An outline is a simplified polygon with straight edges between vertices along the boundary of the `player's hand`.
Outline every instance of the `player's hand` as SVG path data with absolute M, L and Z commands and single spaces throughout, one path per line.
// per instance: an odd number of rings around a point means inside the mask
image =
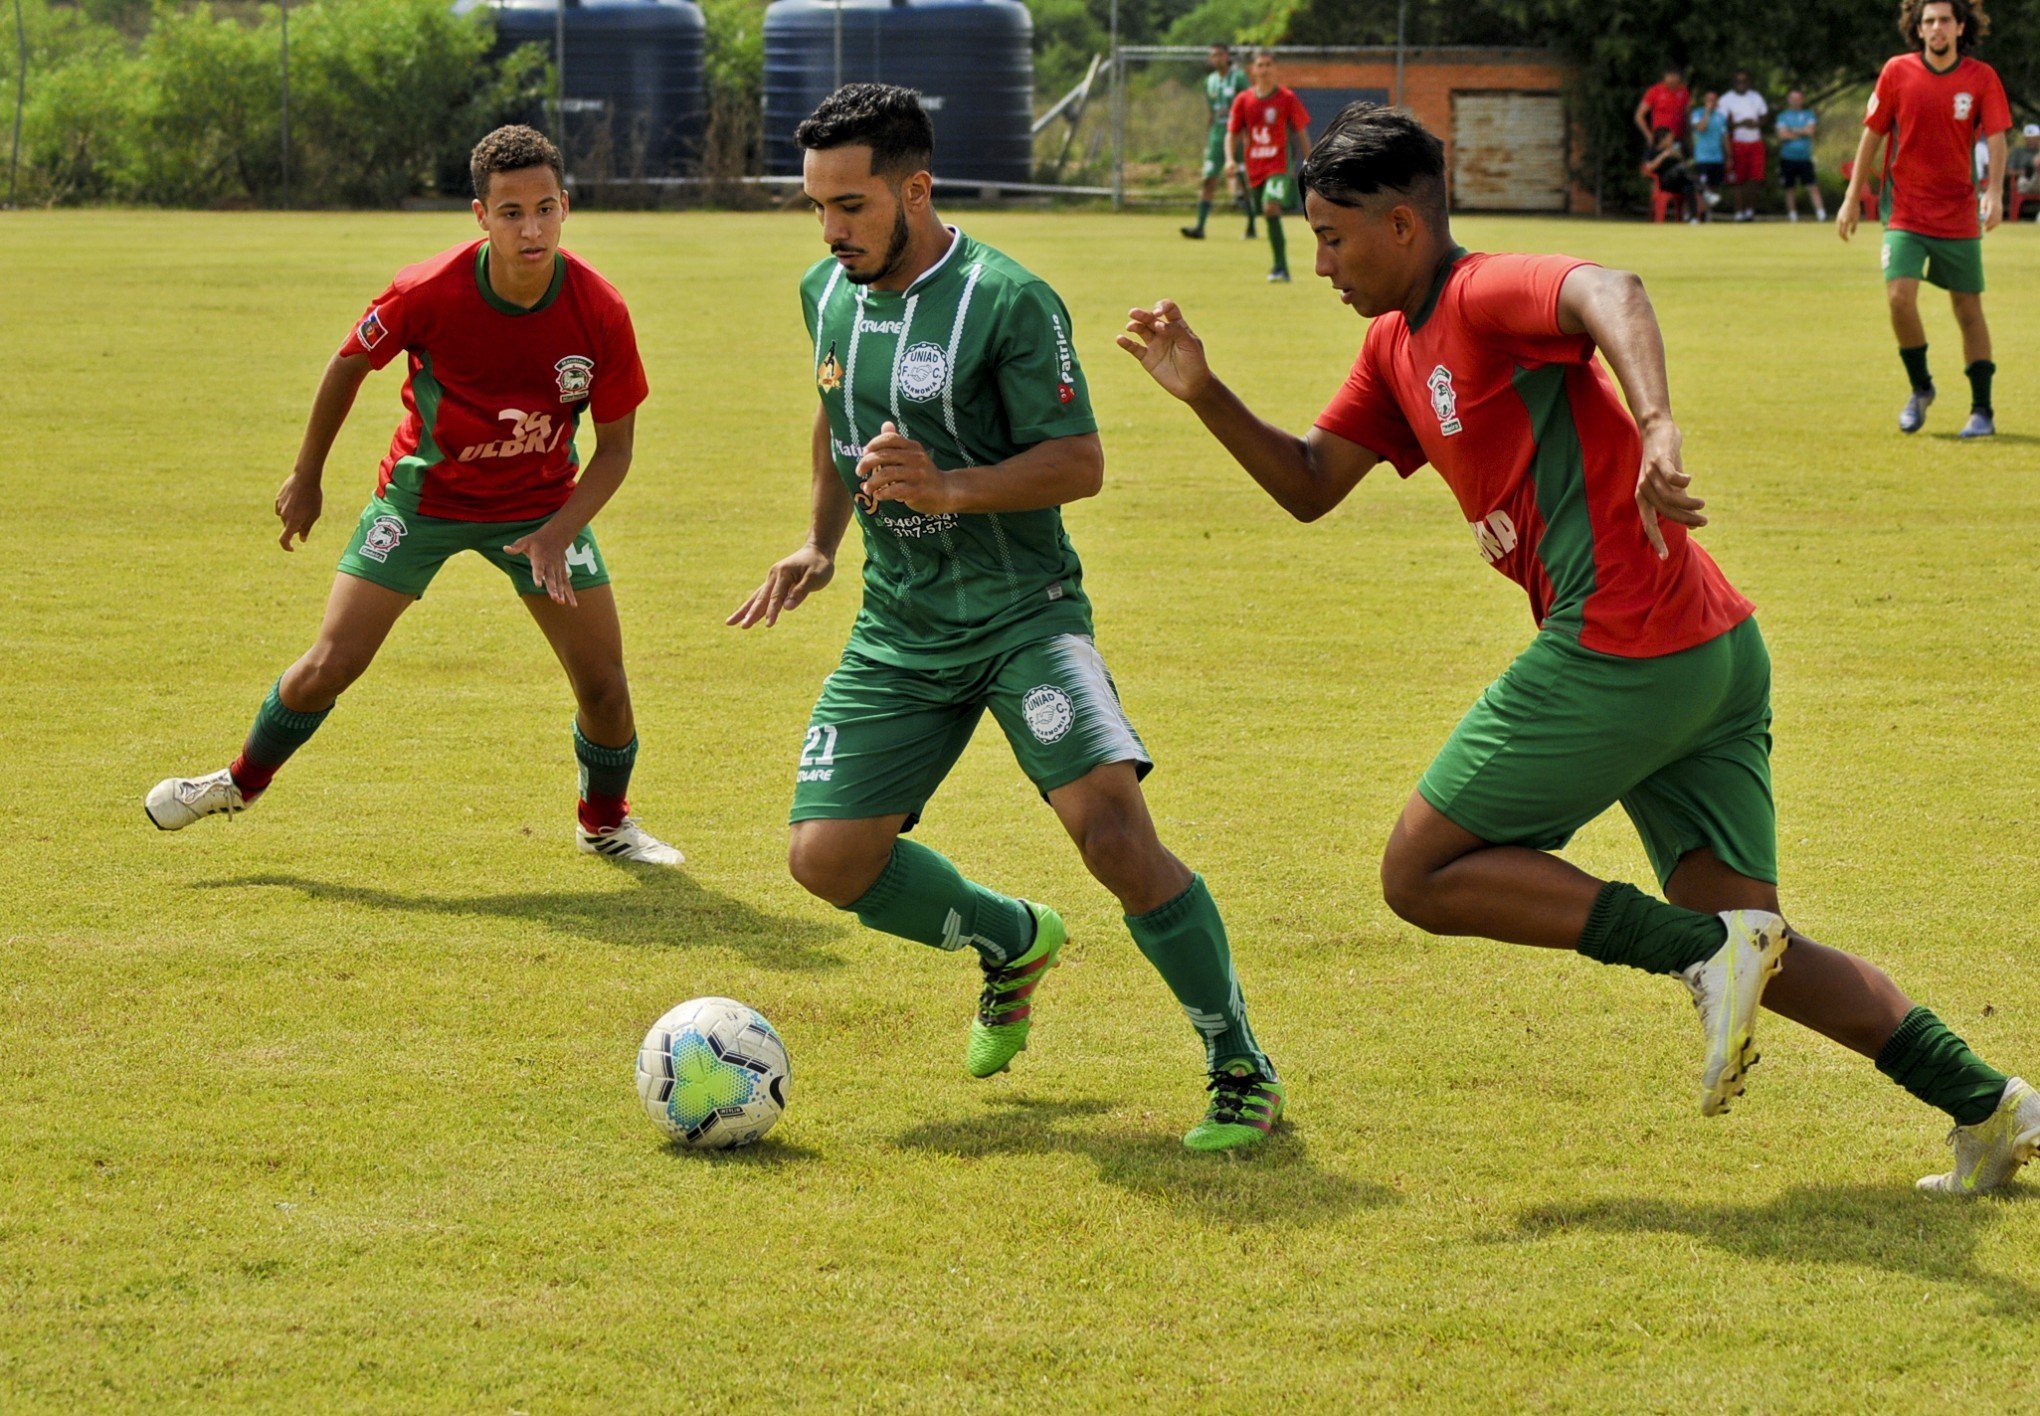
M 1837 213 L 1835 223 L 1838 236 L 1845 242 L 1849 241 L 1857 228 L 1859 217 L 1859 203 L 1851 193 L 1845 193 L 1841 206 Z
M 1987 232 L 1996 228 L 2001 222 L 2003 214 L 2003 197 L 2000 191 L 1987 191 L 1982 197 L 1982 230 Z
M 1692 479 L 1683 470 L 1681 456 L 1682 434 L 1669 418 L 1654 421 L 1642 434 L 1642 456 L 1635 497 L 1646 536 L 1660 561 L 1669 555 L 1659 524 L 1660 518 L 1689 527 L 1706 526 L 1707 518 L 1700 512 L 1706 503 L 1687 492 Z
M 309 532 L 322 512 L 322 489 L 319 480 L 305 478 L 294 472 L 282 485 L 274 500 L 274 510 L 283 527 L 278 543 L 286 552 L 293 550 L 292 542 L 293 536 L 301 543 L 308 542 Z
M 794 610 L 810 594 L 823 588 L 833 577 L 834 565 L 832 556 L 809 544 L 777 562 L 769 570 L 764 582 L 725 622 L 730 626 L 746 630 L 762 620 L 768 628 L 772 626 L 782 612 Z
M 577 606 L 578 602 L 571 586 L 571 576 L 566 561 L 566 553 L 572 542 L 572 538 L 563 539 L 543 528 L 518 539 L 503 548 L 506 554 L 525 556 L 530 563 L 532 579 L 555 603 Z
M 891 421 L 883 422 L 880 433 L 869 442 L 855 469 L 868 512 L 880 501 L 897 501 L 924 515 L 940 515 L 956 511 L 954 488 L 944 473 L 934 465 L 923 446 L 900 433 Z
M 1117 345 L 1137 358 L 1145 369 L 1164 389 L 1185 402 L 1194 402 L 1210 388 L 1211 376 L 1201 339 L 1190 329 L 1175 301 L 1162 299 L 1150 310 L 1137 308 L 1130 310 L 1127 332 L 1115 338 Z
M 1229 159 L 1225 163 L 1224 170 L 1226 177 L 1234 177 L 1238 172 L 1238 165 L 1236 161 Z

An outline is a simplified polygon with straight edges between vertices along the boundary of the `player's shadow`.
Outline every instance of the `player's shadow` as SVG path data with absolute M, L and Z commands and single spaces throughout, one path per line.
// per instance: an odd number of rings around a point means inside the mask
M 712 946 L 734 949 L 758 966 L 785 971 L 813 971 L 842 967 L 844 958 L 822 946 L 846 931 L 811 922 L 764 913 L 737 899 L 706 888 L 683 873 L 662 866 L 618 869 L 634 889 L 544 890 L 491 894 L 421 894 L 313 879 L 286 873 L 264 873 L 196 883 L 191 888 L 217 890 L 276 888 L 293 890 L 311 899 L 386 911 L 540 922 L 552 930 L 594 942 L 656 948 L 689 949 Z
M 1853 1266 L 1965 1286 L 1991 1302 L 2000 1314 L 2028 1319 L 2040 1317 L 2040 1293 L 2014 1278 L 1977 1267 L 1974 1252 L 1980 1238 L 2000 1217 L 2004 1204 L 2023 1202 L 2022 1194 L 1973 1202 L 1922 1195 L 1909 1187 L 1872 1186 L 1799 1187 L 1764 1202 L 1708 1203 L 1649 1199 L 1610 1200 L 1535 1208 L 1518 1217 L 1515 1240 L 1537 1240 L 1576 1230 L 1675 1234 L 1701 1240 L 1739 1258 L 1796 1265 L 1815 1263 Z
M 1001 1095 L 976 1116 L 926 1123 L 903 1133 L 896 1143 L 904 1148 L 939 1152 L 966 1160 L 1003 1155 L 1067 1153 L 1089 1157 L 1101 1180 L 1145 1197 L 1224 1221 L 1273 1226 L 1314 1227 L 1356 1210 L 1400 1202 L 1391 1188 L 1322 1170 L 1312 1161 L 1305 1141 L 1286 1125 L 1244 1158 L 1187 1152 L 1175 1127 L 1162 1121 L 1133 1132 L 1098 1120 L 1112 1108 L 1101 1100 L 1046 1100 Z
M 1991 444 L 2006 445 L 2033 445 L 2040 444 L 2040 435 L 2000 432 L 1987 439 L 1980 440 Z M 1979 440 L 1969 439 L 1961 439 L 1958 432 L 1947 431 L 1930 434 L 1931 438 L 1937 441 L 1954 442 L 1973 442 Z

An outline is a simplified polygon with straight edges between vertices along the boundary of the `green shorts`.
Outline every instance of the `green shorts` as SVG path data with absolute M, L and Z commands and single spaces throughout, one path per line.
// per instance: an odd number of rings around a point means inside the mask
M 525 556 L 504 554 L 503 547 L 541 528 L 549 518 L 504 522 L 473 522 L 434 518 L 400 510 L 379 497 L 373 497 L 365 508 L 339 562 L 339 571 L 420 598 L 447 558 L 464 550 L 476 550 L 510 577 L 520 596 L 544 593 L 533 578 Z M 581 591 L 611 582 L 591 526 L 584 527 L 566 553 L 572 588 Z
M 1251 189 L 1250 200 L 1257 211 L 1262 209 L 1271 201 L 1286 210 L 1292 208 L 1297 201 L 1295 177 L 1287 172 L 1271 176 Z
M 1202 178 L 1207 181 L 1222 176 L 1225 169 L 1227 128 L 1223 122 L 1211 126 L 1208 134 L 1202 169 Z
M 1105 764 L 1130 760 L 1144 777 L 1153 763 L 1121 706 L 1113 680 L 1089 636 L 1062 634 L 1027 644 L 1001 655 L 946 669 L 907 669 L 879 662 L 861 653 L 854 638 L 824 685 L 802 743 L 790 820 L 870 818 L 905 813 L 909 830 L 964 749 L 987 706 L 1003 730 L 1022 768 L 1044 796 Z
M 1756 622 L 1752 618 L 1713 640 L 1661 658 L 1634 659 L 1598 654 L 1556 634 L 1540 634 L 1471 707 L 1423 776 L 1417 790 L 1443 815 L 1485 841 L 1549 851 L 1562 848 L 1577 830 L 1619 801 L 1636 827 L 1662 886 L 1689 851 L 1708 846 L 1731 869 L 1754 880 L 1777 883 L 1775 809 L 1770 780 L 1770 660 Z
M 1884 279 L 1888 282 L 1899 279 L 1923 279 L 1950 292 L 1980 294 L 1985 290 L 1981 239 L 1947 239 L 1924 236 L 1903 230 L 1886 229 L 1883 240 L 1882 257 Z

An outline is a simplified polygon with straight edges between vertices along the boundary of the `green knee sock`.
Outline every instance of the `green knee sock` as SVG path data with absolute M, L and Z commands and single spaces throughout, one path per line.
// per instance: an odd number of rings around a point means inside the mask
M 1272 215 L 1266 217 L 1269 240 L 1273 251 L 1274 269 L 1286 272 L 1286 242 L 1280 218 Z
M 1975 1125 L 1987 1119 L 1997 1108 L 2009 1078 L 1983 1063 L 1929 1008 L 1915 1007 L 1907 1014 L 1879 1052 L 1875 1064 L 1878 1070 L 1923 1102 L 1946 1112 L 1960 1125 Z
M 639 741 L 635 736 L 623 747 L 609 747 L 596 744 L 586 737 L 576 721 L 573 726 L 575 753 L 579 769 L 581 795 L 585 799 L 596 797 L 626 798 Z
M 311 712 L 291 710 L 281 702 L 279 679 L 266 695 L 246 737 L 241 753 L 230 766 L 231 776 L 248 801 L 264 791 L 282 765 L 313 735 L 330 713 L 332 708 Z
M 948 951 L 971 945 L 991 964 L 999 965 L 1021 957 L 1034 942 L 1034 917 L 1021 902 L 967 881 L 947 858 L 931 849 L 903 838 L 896 841 L 886 867 L 867 892 L 847 908 L 870 928 Z
M 1201 233 L 1205 230 L 1212 204 L 1208 201 L 1199 201 L 1195 229 Z
M 1579 953 L 1607 964 L 1622 964 L 1652 973 L 1676 974 L 1720 951 L 1727 938 L 1727 927 L 1718 916 L 1683 909 L 1655 899 L 1623 882 L 1608 882 L 1597 895 L 1577 946 Z
M 1899 353 L 1914 391 L 1926 391 L 1933 387 L 1927 363 L 1928 346 L 1924 344 L 1914 347 L 1900 347 Z
M 1208 1069 L 1215 1070 L 1224 1062 L 1242 1058 L 1271 1078 L 1275 1070 L 1254 1039 L 1232 963 L 1225 926 L 1202 877 L 1194 875 L 1192 884 L 1181 895 L 1145 915 L 1127 916 L 1125 922 L 1139 950 L 1155 966 L 1206 1043 Z

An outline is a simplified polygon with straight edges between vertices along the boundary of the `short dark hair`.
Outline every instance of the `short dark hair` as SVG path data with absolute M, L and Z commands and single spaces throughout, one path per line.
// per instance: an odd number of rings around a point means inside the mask
M 872 171 L 892 176 L 907 176 L 933 167 L 934 127 L 915 90 L 884 83 L 852 83 L 835 90 L 795 130 L 795 140 L 803 150 L 828 150 L 851 145 L 867 145 L 872 150 Z
M 491 132 L 478 142 L 471 154 L 470 172 L 476 200 L 487 202 L 491 177 L 496 173 L 544 166 L 552 170 L 564 190 L 566 177 L 563 159 L 557 147 L 539 131 L 526 125 L 506 125 Z
M 1919 30 L 1920 22 L 1927 4 L 1950 3 L 1955 18 L 1963 27 L 1956 44 L 1958 54 L 1968 54 L 1990 31 L 1990 21 L 1981 0 L 1902 0 L 1899 22 L 1899 30 L 1909 45 L 1924 46 Z
M 1214 41 L 1209 46 L 1209 50 L 1215 50 L 1224 52 L 1229 55 L 1232 53 L 1230 44 L 1224 41 Z
M 1338 206 L 1361 207 L 1372 197 L 1385 192 L 1407 198 L 1434 215 L 1446 212 L 1444 145 L 1409 111 L 1361 100 L 1345 105 L 1313 146 L 1301 169 L 1301 187 Z

